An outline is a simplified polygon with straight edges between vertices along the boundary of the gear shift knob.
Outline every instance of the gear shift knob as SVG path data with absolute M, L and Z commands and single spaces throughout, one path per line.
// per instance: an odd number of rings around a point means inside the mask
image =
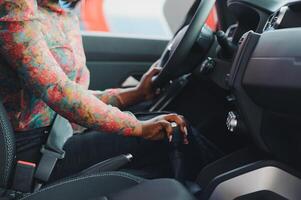
M 174 122 L 172 122 L 171 125 L 173 129 L 173 133 L 172 137 L 171 144 L 172 145 L 174 149 L 178 149 L 178 150 L 180 149 L 184 142 L 184 136 L 181 132 L 178 125 Z

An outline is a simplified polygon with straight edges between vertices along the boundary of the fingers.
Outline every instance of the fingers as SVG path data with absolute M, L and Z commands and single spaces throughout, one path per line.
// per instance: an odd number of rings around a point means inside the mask
M 167 115 L 163 118 L 169 122 L 173 122 L 177 123 L 177 124 L 179 127 L 181 132 L 187 136 L 188 134 L 187 125 L 185 119 L 184 121 L 184 117 L 174 114 L 171 114 Z
M 173 132 L 174 130 L 173 129 L 172 122 L 176 123 L 179 127 L 180 131 L 184 136 L 184 144 L 188 144 L 187 134 L 188 136 L 186 123 L 184 117 L 174 114 L 170 114 L 168 115 L 162 115 L 152 119 L 148 121 L 145 121 L 143 126 L 143 134 L 142 134 L 145 139 L 154 140 L 159 140 L 164 139 L 165 135 L 166 136 L 168 137 L 170 142 L 172 141 Z
M 183 116 L 180 116 L 175 114 L 172 114 L 164 116 L 165 119 L 170 122 L 175 122 L 179 127 L 181 132 L 184 136 L 184 144 L 188 144 L 189 143 L 188 138 L 188 134 L 187 125 L 185 120 Z
M 164 129 L 164 130 L 168 137 L 172 136 L 173 132 L 173 130 L 172 126 L 170 122 L 166 120 L 162 120 L 158 122 Z
M 168 121 L 162 119 L 158 119 L 154 118 L 152 119 L 147 121 L 143 121 L 142 124 L 142 137 L 148 140 L 161 140 L 165 138 L 168 131 L 168 134 L 172 134 L 172 129 L 171 129 L 167 126 L 170 126 Z
M 151 65 L 151 68 L 155 68 L 162 69 L 162 67 L 160 65 L 161 59 L 160 59 L 153 63 L 152 67 Z
M 151 76 L 152 77 L 158 74 L 162 69 L 159 65 L 160 64 L 160 60 L 159 60 L 155 62 L 150 68 L 147 73 L 147 75 Z
M 151 78 L 154 76 L 159 74 L 161 70 L 161 68 L 157 67 L 153 67 L 148 71 L 147 75 L 150 79 Z

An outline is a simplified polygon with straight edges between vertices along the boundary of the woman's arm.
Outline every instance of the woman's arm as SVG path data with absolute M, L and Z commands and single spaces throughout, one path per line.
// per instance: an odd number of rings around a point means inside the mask
M 28 90 L 32 90 L 37 97 L 42 99 L 45 103 L 58 113 L 73 122 L 89 128 L 110 132 L 121 132 L 126 135 L 141 135 L 142 130 L 140 122 L 136 118 L 130 114 L 122 112 L 116 108 L 105 104 L 97 98 L 88 90 L 75 82 L 70 80 L 62 70 L 52 55 L 43 37 L 37 17 L 34 9 L 37 6 L 29 5 L 36 1 L 21 0 L 16 2 L 8 1 L 2 1 L 0 4 L 1 13 L 0 22 L 1 29 L 0 33 L 1 53 L 14 68 Z M 14 18 L 10 16 L 17 16 L 20 18 Z
M 162 70 L 156 66 L 158 62 L 156 62 L 143 76 L 140 82 L 137 87 L 125 89 L 121 89 L 118 94 L 118 98 L 121 105 L 121 107 L 125 107 L 129 106 L 134 105 L 141 102 L 153 99 L 159 92 L 160 91 L 155 88 L 153 88 L 152 79 L 155 76 Z
M 137 103 L 142 102 L 143 100 L 141 96 L 137 91 L 136 88 L 129 88 L 127 89 L 110 89 L 103 91 L 92 91 L 93 94 L 99 99 L 105 103 L 109 105 L 115 106 L 119 108 L 126 108 L 127 106 L 134 105 Z
M 119 96 L 120 92 L 121 94 L 121 89 L 107 89 L 109 90 L 101 91 L 96 91 L 90 90 L 93 95 L 106 104 L 121 108 L 122 106 L 121 100 Z M 90 80 L 90 73 L 87 67 L 86 66 L 82 68 L 82 69 L 77 75 L 76 82 L 81 85 L 87 89 L 89 88 Z
M 119 108 L 125 108 L 129 106 L 134 105 L 141 102 L 152 99 L 158 91 L 152 87 L 152 78 L 159 73 L 161 69 L 157 67 L 157 61 L 144 75 L 141 80 L 138 86 L 136 87 L 124 89 L 110 89 L 103 91 L 91 91 L 93 95 L 94 95 L 99 99 L 105 103 L 109 105 L 115 106 Z M 78 74 L 76 82 L 85 87 L 88 88 L 89 85 L 90 75 L 88 68 L 84 67 L 82 71 Z
M 130 88 L 122 89 L 110 89 L 103 91 L 91 91 L 96 97 L 105 103 L 114 106 L 121 108 L 125 108 L 132 105 L 142 102 L 146 100 L 151 100 L 155 96 L 157 91 L 152 86 L 152 78 L 159 73 L 161 69 L 157 67 L 157 61 L 144 75 L 141 80 L 138 86 Z M 90 77 L 89 70 L 85 67 L 79 74 L 77 79 L 77 83 L 85 86 L 88 88 Z

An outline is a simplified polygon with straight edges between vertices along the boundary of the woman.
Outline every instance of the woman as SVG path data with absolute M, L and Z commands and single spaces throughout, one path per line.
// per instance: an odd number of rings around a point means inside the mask
M 158 116 L 148 120 L 140 120 L 130 113 L 122 112 L 117 108 L 123 108 L 152 98 L 155 94 L 151 80 L 160 70 L 155 65 L 146 73 L 138 87 L 127 89 L 111 89 L 103 92 L 88 90 L 89 82 L 89 72 L 86 66 L 84 52 L 79 27 L 79 21 L 74 14 L 61 8 L 57 0 L 0 0 L 0 29 L 1 53 L 5 60 L 0 69 L 0 96 L 7 111 L 11 122 L 16 133 L 17 143 L 17 159 L 34 162 L 38 162 L 41 156 L 39 151 L 46 138 L 56 113 L 74 123 L 93 131 L 87 131 L 83 134 L 75 135 L 65 143 L 66 157 L 58 163 L 52 175 L 53 180 L 71 175 L 105 159 L 125 153 L 133 153 L 135 158 L 131 168 L 142 168 L 146 166 L 151 166 L 167 161 L 167 145 L 161 141 L 164 137 L 172 134 L 171 122 L 176 122 L 180 127 L 181 132 L 187 136 L 187 130 L 184 120 L 179 116 L 174 114 Z M 78 2 L 73 0 L 66 0 L 65 3 L 70 3 L 73 7 Z

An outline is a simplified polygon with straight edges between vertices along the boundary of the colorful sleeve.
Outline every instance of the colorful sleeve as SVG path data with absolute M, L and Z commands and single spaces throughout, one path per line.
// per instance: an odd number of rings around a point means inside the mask
M 120 89 L 107 89 L 109 90 L 101 91 L 92 91 L 92 94 L 105 103 L 109 105 L 115 106 L 121 108 L 123 103 L 122 104 L 122 100 L 119 95 Z
M 138 136 L 141 132 L 141 126 L 138 120 L 131 114 L 122 112 L 118 109 L 104 103 L 84 87 L 69 79 L 53 57 L 43 37 L 40 27 L 38 17 L 36 14 L 37 5 L 35 0 L 4 0 L 0 2 L 0 25 L 1 29 L 0 34 L 0 50 L 2 54 L 16 71 L 26 87 L 34 93 L 37 97 L 42 99 L 49 106 L 58 113 L 72 122 L 79 124 L 86 127 L 107 132 L 123 133 L 125 135 L 131 135 Z

